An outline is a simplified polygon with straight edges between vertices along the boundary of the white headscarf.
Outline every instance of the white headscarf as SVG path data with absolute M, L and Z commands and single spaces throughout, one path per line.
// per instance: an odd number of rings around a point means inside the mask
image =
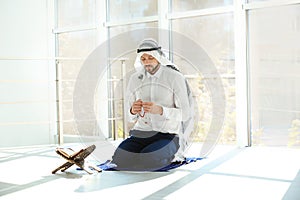
M 136 71 L 140 71 L 144 70 L 143 64 L 141 62 L 141 56 L 145 53 L 154 57 L 161 65 L 165 66 L 170 65 L 176 67 L 175 64 L 170 61 L 165 55 L 162 51 L 161 48 L 155 40 L 151 38 L 147 39 L 144 39 L 139 45 L 137 51 L 137 56 L 134 65 Z

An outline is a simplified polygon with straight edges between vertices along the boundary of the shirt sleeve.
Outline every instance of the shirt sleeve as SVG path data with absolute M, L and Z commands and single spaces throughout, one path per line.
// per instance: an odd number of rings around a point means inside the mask
M 167 119 L 179 121 L 184 121 L 188 120 L 190 116 L 190 112 L 189 111 L 190 107 L 187 88 L 186 81 L 183 75 L 177 79 L 173 82 L 174 100 L 174 108 L 163 107 L 163 116 Z

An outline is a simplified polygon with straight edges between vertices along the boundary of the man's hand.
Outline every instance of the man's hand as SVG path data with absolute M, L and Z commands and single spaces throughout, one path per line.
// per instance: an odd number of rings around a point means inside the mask
M 141 112 L 142 108 L 142 103 L 143 103 L 141 99 L 138 99 L 138 100 L 134 102 L 132 106 L 130 111 L 132 115 L 133 114 L 134 115 L 140 112 Z
M 163 108 L 161 106 L 157 105 L 153 102 L 142 102 L 142 106 L 144 110 L 145 113 L 157 114 L 162 115 L 163 113 Z

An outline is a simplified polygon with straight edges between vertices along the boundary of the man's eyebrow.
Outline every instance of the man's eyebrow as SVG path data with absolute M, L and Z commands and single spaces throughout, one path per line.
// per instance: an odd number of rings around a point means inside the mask
M 150 55 L 149 54 L 148 58 L 154 58 L 154 56 Z M 146 58 L 148 56 L 141 56 L 141 58 Z

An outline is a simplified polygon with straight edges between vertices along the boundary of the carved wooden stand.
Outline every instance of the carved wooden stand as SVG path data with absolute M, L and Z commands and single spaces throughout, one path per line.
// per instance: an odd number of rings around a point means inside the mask
M 69 154 L 65 152 L 63 148 L 58 148 L 56 149 L 56 153 L 68 161 L 51 172 L 54 174 L 59 170 L 60 170 L 63 172 L 75 164 L 76 165 L 87 172 L 87 173 L 91 174 L 93 173 L 91 169 L 90 171 L 90 167 L 99 172 L 103 171 L 98 167 L 94 165 L 88 164 L 87 166 L 83 165 L 85 164 L 85 160 L 84 159 L 90 155 L 95 149 L 97 147 L 94 145 L 92 145 L 88 147 L 72 154 L 70 156 Z

